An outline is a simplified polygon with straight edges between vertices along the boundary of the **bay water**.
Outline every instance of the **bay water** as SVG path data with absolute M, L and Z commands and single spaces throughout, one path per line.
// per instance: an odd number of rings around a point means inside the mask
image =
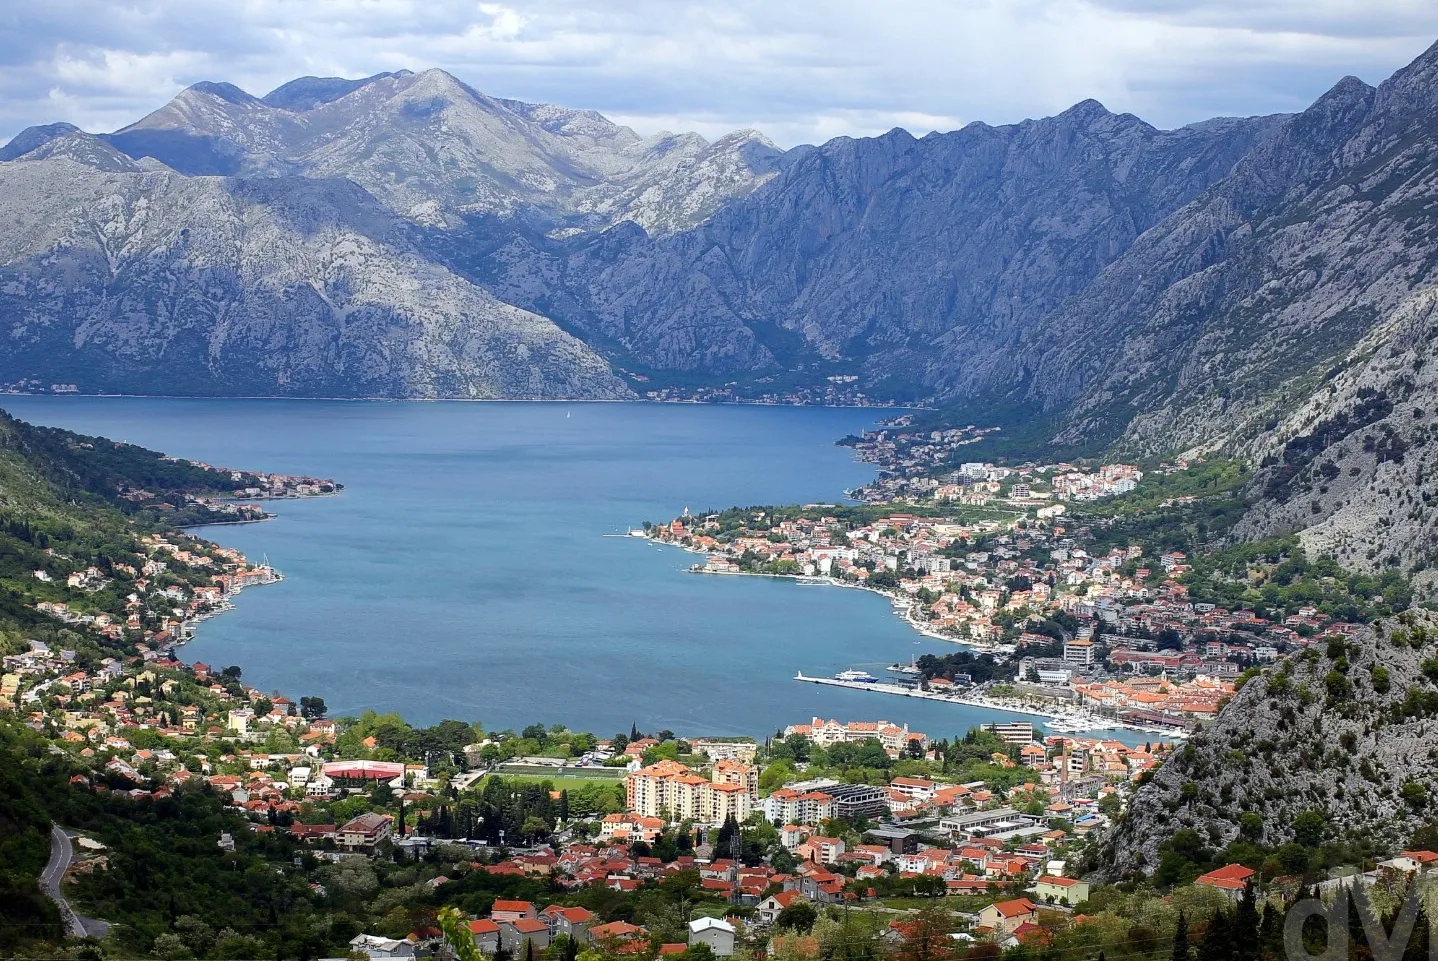
M 621 535 L 642 522 L 732 505 L 833 502 L 874 474 L 833 441 L 874 423 L 873 410 L 655 404 L 439 403 L 7 396 L 0 405 L 22 419 L 131 442 L 220 466 L 330 477 L 346 485 L 339 496 L 274 503 L 274 521 L 196 529 L 197 534 L 269 562 L 286 574 L 283 583 L 246 590 L 233 611 L 204 623 L 181 657 L 243 668 L 244 681 L 263 690 L 324 697 L 332 715 L 396 711 L 417 725 L 455 717 L 495 730 L 538 722 L 609 734 L 668 729 L 684 735 L 764 735 L 815 716 L 848 720 L 886 719 L 940 738 L 1009 714 L 797 682 L 795 671 L 824 676 L 855 667 L 882 676 L 885 665 L 954 646 L 919 636 L 892 613 L 888 600 L 872 593 L 775 579 L 691 574 L 692 555 Z

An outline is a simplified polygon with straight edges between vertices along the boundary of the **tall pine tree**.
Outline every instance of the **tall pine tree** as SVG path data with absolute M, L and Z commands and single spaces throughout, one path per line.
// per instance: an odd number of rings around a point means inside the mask
M 1255 961 L 1257 954 L 1260 919 L 1257 907 L 1256 889 L 1251 882 L 1246 887 L 1234 913 L 1230 938 L 1237 961 Z
M 1172 953 L 1172 961 L 1190 961 L 1189 927 L 1185 914 L 1181 909 L 1176 921 Z
M 1197 957 L 1198 961 L 1235 961 L 1235 954 L 1232 936 L 1232 925 L 1228 912 L 1219 909 L 1211 918 L 1198 947 Z

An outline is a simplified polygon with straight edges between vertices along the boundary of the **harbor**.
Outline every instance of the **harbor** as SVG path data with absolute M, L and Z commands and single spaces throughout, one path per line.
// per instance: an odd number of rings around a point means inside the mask
M 1169 739 L 1182 740 L 1188 736 L 1188 731 L 1177 725 L 1173 728 L 1139 724 L 1078 710 L 1046 710 L 1023 700 L 994 698 L 977 693 L 942 693 L 920 689 L 918 685 L 886 682 L 860 671 L 845 671 L 833 677 L 809 676 L 800 671 L 793 677 L 796 681 L 904 697 L 931 700 L 1037 718 L 1051 731 L 1061 733 L 1076 733 L 1107 730 L 1127 730 L 1157 734 Z

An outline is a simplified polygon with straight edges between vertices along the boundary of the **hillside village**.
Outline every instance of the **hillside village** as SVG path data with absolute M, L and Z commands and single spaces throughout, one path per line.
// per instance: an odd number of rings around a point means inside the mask
M 440 902 L 477 884 L 495 892 L 461 919 L 476 951 L 496 958 L 575 948 L 620 956 L 707 952 L 722 958 L 778 948 L 804 909 L 880 911 L 869 935 L 878 949 L 901 950 L 918 915 L 913 898 L 950 900 L 953 936 L 962 944 L 1043 945 L 1082 925 L 1094 888 L 1081 869 L 1091 843 L 1124 809 L 1131 791 L 1158 768 L 1173 745 L 1128 746 L 1114 741 L 1043 733 L 1027 722 L 997 722 L 953 740 L 933 737 L 886 720 L 795 722 L 766 741 L 624 733 L 608 739 L 540 726 L 491 734 L 455 721 L 417 732 L 395 718 L 329 719 L 319 700 L 266 694 L 241 684 L 240 673 L 149 651 L 76 671 L 74 652 L 39 649 L 6 658 L 6 668 L 21 679 L 14 716 L 64 753 L 71 791 L 100 794 L 140 809 L 198 792 L 217 799 L 236 826 L 210 840 L 220 856 L 272 835 L 294 850 L 317 898 L 359 861 L 430 865 L 422 889 Z M 387 921 L 349 936 L 349 950 L 372 959 L 454 955 L 432 908 L 429 923 Z M 678 926 L 622 910 L 623 905 L 678 885 L 703 909 Z M 1229 903 L 1273 870 L 1227 864 L 1192 879 L 1219 903 Z M 111 848 L 90 837 L 63 886 L 80 903 L 107 872 Z M 1373 870 L 1426 874 L 1438 856 L 1412 849 Z M 538 889 L 545 897 L 506 897 Z
M 969 734 L 969 744 L 936 740 L 887 721 L 838 723 L 819 719 L 788 727 L 769 746 L 742 740 L 617 735 L 612 740 L 543 729 L 485 735 L 461 728 L 458 739 L 422 760 L 379 745 L 385 734 L 357 736 L 375 723 L 324 717 L 322 702 L 303 697 L 299 703 L 240 683 L 240 671 L 182 662 L 147 645 L 129 658 L 105 658 L 92 669 L 77 669 L 75 652 L 36 646 L 26 653 L 5 657 L 13 713 L 52 741 L 75 768 L 71 789 L 150 804 L 196 789 L 218 796 L 255 834 L 283 833 L 326 863 L 427 852 L 434 846 L 466 845 L 472 859 L 459 869 L 503 876 L 547 879 L 557 893 L 594 887 L 633 893 L 667 878 L 697 870 L 700 891 L 733 907 L 733 920 L 694 931 L 724 942 L 711 945 L 721 957 L 732 953 L 734 931 L 761 932 L 796 898 L 819 906 L 863 903 L 903 890 L 989 898 L 1007 890 L 1072 902 L 1080 882 L 1062 877 L 1063 863 L 1119 809 L 1133 782 L 1160 762 L 1167 748 L 1156 744 L 1149 751 L 1091 739 L 1042 736 L 1030 724 L 999 725 L 996 730 Z M 513 955 L 527 940 L 541 950 L 562 933 L 580 941 L 647 942 L 642 925 L 604 924 L 590 911 L 561 905 L 516 905 L 498 899 L 486 915 L 468 921 L 477 946 Z M 449 812 L 485 796 L 485 782 L 548 784 L 547 769 L 560 781 L 590 775 L 594 791 L 545 789 L 546 814 L 525 817 L 518 836 L 459 836 Z M 397 940 L 374 932 L 357 935 L 351 946 L 374 957 L 424 948 L 424 932 Z M 78 880 L 104 870 L 106 854 L 85 856 L 70 869 Z M 858 762 L 845 779 L 813 775 Z M 234 849 L 233 833 L 214 838 L 217 849 Z M 852 770 L 867 771 L 865 783 L 853 783 Z
M 959 643 L 966 653 L 922 659 L 874 690 L 938 692 L 973 702 L 1014 706 L 1019 700 L 1135 726 L 1183 731 L 1214 716 L 1242 674 L 1333 638 L 1351 637 L 1367 619 L 1403 606 L 1401 579 L 1370 585 L 1326 562 L 1309 563 L 1295 544 L 1277 541 L 1228 559 L 1169 547 L 1152 532 L 1162 517 L 1178 529 L 1208 508 L 1201 496 L 1163 496 L 1163 490 L 1187 490 L 1211 468 L 1187 466 L 1154 483 L 1158 492 L 1130 507 L 1143 472 L 1129 465 L 1107 465 L 1089 472 L 1045 468 L 1051 488 L 1039 492 L 1019 474 L 987 464 L 969 464 L 967 485 L 936 485 L 926 503 L 901 511 L 894 506 L 740 508 L 681 517 L 644 528 L 649 538 L 702 556 L 695 573 L 792 577 L 801 583 L 867 589 L 889 596 L 897 614 L 924 635 Z M 1003 513 L 993 510 L 989 489 L 1002 486 Z M 1102 498 L 1115 498 L 1114 510 L 1094 506 Z

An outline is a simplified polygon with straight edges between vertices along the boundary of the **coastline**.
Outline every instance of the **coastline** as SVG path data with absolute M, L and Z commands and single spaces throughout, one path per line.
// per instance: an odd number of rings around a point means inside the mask
M 1039 718 L 1047 722 L 1059 722 L 1062 733 L 1066 727 L 1076 733 L 1110 730 L 1122 730 L 1152 733 L 1175 740 L 1185 740 L 1189 735 L 1187 731 L 1166 729 L 1155 726 L 1139 725 L 1110 718 L 1076 712 L 1046 711 L 1026 702 L 1000 700 L 979 694 L 969 695 L 947 694 L 908 688 L 882 682 L 865 682 L 806 676 L 801 671 L 793 678 L 797 681 L 890 695 L 938 701 L 952 704 Z
M 8 391 L 0 393 L 0 408 L 5 397 L 139 399 L 223 401 L 227 400 L 268 401 L 302 401 L 360 403 L 423 404 L 450 403 L 479 404 L 638 404 L 716 406 L 749 406 L 891 411 L 896 410 L 928 411 L 936 408 L 909 405 L 800 403 L 773 401 L 675 399 L 666 400 L 637 396 L 629 398 L 547 398 L 497 397 L 493 398 L 433 397 L 250 395 L 184 395 L 105 393 L 39 393 Z
M 1188 732 L 1132 723 L 1083 711 L 1044 710 L 1026 702 L 1000 700 L 980 694 L 958 695 L 919 690 L 881 682 L 856 682 L 809 676 L 800 671 L 793 680 L 823 685 L 919 699 L 1040 718 L 1055 733 L 1081 733 L 1101 731 L 1133 731 L 1154 734 L 1176 740 L 1186 740 Z M 819 586 L 831 586 L 869 592 L 889 599 L 893 610 L 909 627 L 922 636 L 963 647 L 976 653 L 1001 653 L 1001 645 L 963 640 L 938 632 L 918 622 L 913 615 L 915 605 L 896 595 L 862 584 L 851 584 L 829 576 L 766 573 L 747 571 L 713 571 L 694 564 L 685 573 L 780 579 Z M 707 556 L 707 552 L 661 539 L 645 531 L 642 540 L 660 547 L 677 548 L 685 553 Z
M 963 639 L 939 632 L 916 619 L 913 614 L 914 605 L 906 599 L 879 589 L 862 584 L 845 582 L 827 575 L 784 574 L 747 571 L 709 571 L 698 565 L 693 565 L 685 572 L 690 573 L 717 576 L 745 576 L 789 580 L 817 586 L 829 586 L 872 593 L 888 599 L 894 609 L 894 613 L 918 634 L 981 653 L 995 653 L 1001 650 L 999 646 L 984 642 Z M 707 552 L 683 545 L 662 540 L 646 532 L 642 539 L 657 546 L 678 549 L 688 554 L 707 556 Z

